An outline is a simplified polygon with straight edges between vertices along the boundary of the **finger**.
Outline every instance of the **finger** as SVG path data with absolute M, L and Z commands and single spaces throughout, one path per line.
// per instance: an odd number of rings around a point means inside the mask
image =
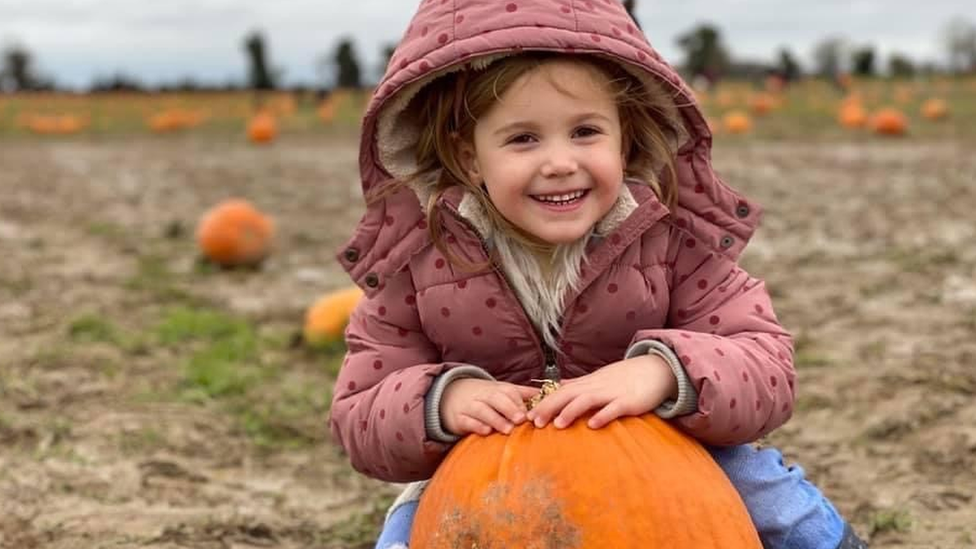
M 540 393 L 540 388 L 536 387 L 517 385 L 512 385 L 517 391 L 519 398 L 524 401 L 533 397 Z
M 490 435 L 492 432 L 492 428 L 488 425 L 473 417 L 468 415 L 463 415 L 458 418 L 458 431 L 455 431 L 457 435 L 462 436 L 471 433 L 478 434 L 484 436 Z
M 495 410 L 505 417 L 506 419 L 514 424 L 520 424 L 525 421 L 525 407 L 517 392 L 512 388 L 507 388 L 494 394 L 489 397 L 489 404 L 493 406 Z
M 589 419 L 587 426 L 592 429 L 600 429 L 612 421 L 626 414 L 618 399 L 607 404 Z
M 547 396 L 535 407 L 530 412 L 534 425 L 539 428 L 544 427 L 554 417 L 560 412 L 567 403 L 575 398 L 579 393 L 571 389 L 562 388 Z
M 572 425 L 573 422 L 582 415 L 592 409 L 599 407 L 605 403 L 591 394 L 582 394 L 568 403 L 561 411 L 554 421 L 554 426 L 558 429 L 562 429 Z
M 510 421 L 495 409 L 491 404 L 482 401 L 477 404 L 467 413 L 481 422 L 488 425 L 495 431 L 506 434 L 511 432 L 513 425 Z

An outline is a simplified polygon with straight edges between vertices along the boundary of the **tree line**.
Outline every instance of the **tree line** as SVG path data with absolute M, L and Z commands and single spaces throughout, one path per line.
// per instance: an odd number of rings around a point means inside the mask
M 754 78 L 776 74 L 788 82 L 805 75 L 833 78 L 844 73 L 868 77 L 876 76 L 884 72 L 891 76 L 902 77 L 933 73 L 976 74 L 976 24 L 958 18 L 945 26 L 940 37 L 947 61 L 941 66 L 933 62 L 917 63 L 904 53 L 892 53 L 884 63 L 871 43 L 860 43 L 838 36 L 824 38 L 812 49 L 813 66 L 806 71 L 790 47 L 779 48 L 772 63 L 735 60 L 717 25 L 701 23 L 678 36 L 677 44 L 685 56 L 679 67 L 687 76 L 714 82 L 723 78 Z M 246 84 L 231 83 L 221 86 L 201 85 L 190 77 L 152 89 L 167 91 L 227 90 L 240 89 L 269 90 L 282 88 L 282 70 L 271 66 L 268 41 L 260 31 L 254 31 L 243 38 L 242 49 L 249 66 Z M 315 88 L 359 88 L 364 86 L 384 69 L 395 48 L 395 44 L 385 44 L 380 53 L 384 65 L 371 73 L 362 63 L 352 38 L 346 37 L 339 40 L 332 51 L 322 56 L 317 64 L 320 81 Z M 25 46 L 10 46 L 4 51 L 0 68 L 0 91 L 40 91 L 57 89 L 56 81 L 37 72 L 33 54 Z M 121 74 L 95 78 L 89 91 L 142 91 L 151 89 L 134 78 Z M 633 17 L 636 0 L 622 0 Z M 291 86 L 302 90 L 309 86 Z

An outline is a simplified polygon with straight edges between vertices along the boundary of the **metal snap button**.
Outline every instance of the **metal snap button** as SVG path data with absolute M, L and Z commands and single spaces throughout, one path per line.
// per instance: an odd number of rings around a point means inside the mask
M 379 284 L 379 277 L 374 273 L 368 273 L 365 277 L 364 281 L 367 286 L 371 288 L 376 288 Z
M 358 261 L 360 257 L 360 253 L 358 249 L 354 248 L 349 248 L 344 251 L 344 256 L 347 261 L 354 263 Z
M 734 244 L 734 240 L 731 236 L 725 235 L 727 236 L 723 236 L 720 242 L 720 246 L 724 249 L 728 249 L 729 248 Z
M 739 218 L 743 218 L 748 217 L 751 211 L 750 207 L 744 203 L 740 203 L 736 210 L 736 214 Z

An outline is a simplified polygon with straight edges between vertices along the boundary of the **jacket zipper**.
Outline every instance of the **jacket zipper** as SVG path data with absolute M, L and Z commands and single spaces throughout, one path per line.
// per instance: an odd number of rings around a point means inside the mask
M 557 358 L 555 351 L 543 343 L 543 339 L 529 318 L 523 306 L 519 302 L 522 315 L 532 329 L 533 336 L 544 357 L 544 380 L 559 382 L 561 378 Z M 509 291 L 514 294 L 513 286 L 504 270 L 492 260 L 489 248 L 485 240 L 470 222 L 451 208 L 445 208 L 456 219 L 468 228 L 478 238 L 486 257 L 491 264 L 494 271 L 498 274 Z

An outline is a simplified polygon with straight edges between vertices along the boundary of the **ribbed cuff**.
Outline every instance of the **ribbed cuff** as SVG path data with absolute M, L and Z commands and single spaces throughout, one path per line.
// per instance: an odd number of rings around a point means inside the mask
M 464 378 L 476 378 L 494 381 L 493 377 L 480 367 L 468 365 L 455 367 L 436 377 L 425 398 L 425 425 L 427 437 L 432 440 L 444 443 L 453 443 L 461 440 L 459 436 L 449 433 L 443 428 L 440 415 L 440 406 L 443 392 L 452 381 Z
M 677 381 L 678 393 L 677 400 L 667 400 L 654 410 L 659 417 L 668 419 L 697 412 L 698 394 L 690 379 L 677 356 L 669 346 L 657 340 L 642 340 L 632 345 L 625 354 L 625 358 L 631 358 L 648 354 L 654 354 L 663 358 L 669 365 Z

